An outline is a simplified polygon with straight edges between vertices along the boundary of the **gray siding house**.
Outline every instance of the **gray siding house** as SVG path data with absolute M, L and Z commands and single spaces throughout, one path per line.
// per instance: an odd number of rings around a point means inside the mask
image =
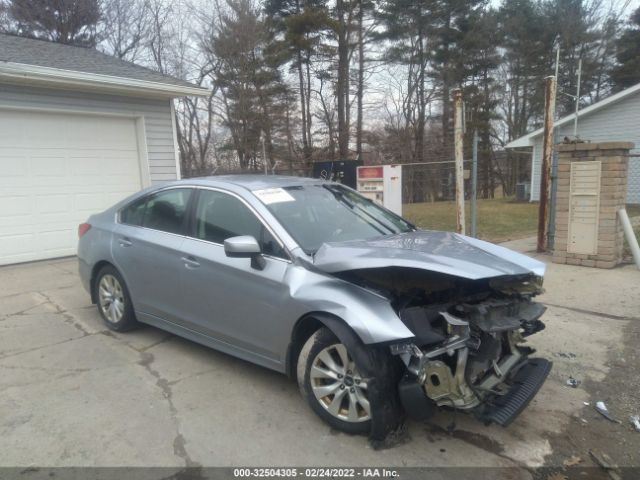
M 188 95 L 208 95 L 208 90 L 89 49 L 0 34 L 0 265 L 71 255 L 75 254 L 77 226 L 91 214 L 102 210 L 130 194 L 154 183 L 180 178 L 180 171 L 172 99 Z
M 640 154 L 640 83 L 589 106 L 578 113 L 578 135 L 581 140 L 594 142 L 605 141 L 625 141 L 634 142 L 636 147 L 631 154 Z M 532 147 L 531 188 L 530 201 L 539 201 L 543 134 L 543 130 L 539 129 L 507 144 L 505 148 Z M 640 156 L 629 160 L 629 169 L 627 199 L 627 203 L 634 204 L 640 204 Z M 556 121 L 559 142 L 565 137 L 573 138 L 575 113 Z

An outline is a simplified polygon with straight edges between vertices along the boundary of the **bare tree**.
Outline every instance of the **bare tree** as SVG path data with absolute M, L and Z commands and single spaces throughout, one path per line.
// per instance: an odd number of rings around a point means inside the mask
M 100 37 L 102 41 L 101 47 L 108 53 L 119 58 L 134 62 L 138 59 L 140 54 L 146 47 L 151 31 L 150 25 L 152 21 L 151 9 L 148 0 L 102 0 L 102 16 Z

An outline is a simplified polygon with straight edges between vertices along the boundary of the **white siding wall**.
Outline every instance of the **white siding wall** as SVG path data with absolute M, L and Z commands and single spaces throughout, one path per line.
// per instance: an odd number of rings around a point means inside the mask
M 17 86 L 0 84 L 0 106 L 23 108 L 35 108 L 68 110 L 80 112 L 123 114 L 144 117 L 146 140 L 151 181 L 155 183 L 177 179 L 171 109 L 171 101 L 164 99 L 151 99 L 106 95 L 95 93 L 82 93 L 59 90 Z
M 631 153 L 640 155 L 640 91 L 632 95 L 583 117 L 579 117 L 578 128 L 578 134 L 581 139 L 594 142 L 611 141 L 627 141 L 635 143 L 636 148 Z M 542 135 L 538 135 L 534 140 L 532 164 L 532 176 L 531 201 L 539 201 L 542 146 Z M 629 169 L 627 203 L 640 203 L 640 158 L 629 158 Z M 559 127 L 558 141 L 562 141 L 565 136 L 573 137 L 573 122 Z

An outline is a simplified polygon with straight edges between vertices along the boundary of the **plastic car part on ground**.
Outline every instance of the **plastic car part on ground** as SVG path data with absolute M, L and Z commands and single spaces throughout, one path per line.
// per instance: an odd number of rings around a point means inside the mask
M 567 379 L 566 384 L 566 385 L 571 387 L 574 388 L 576 388 L 582 383 L 571 376 Z
M 630 421 L 636 431 L 640 432 L 640 415 L 633 415 L 630 417 Z
M 597 411 L 603 416 L 607 419 L 615 423 L 621 423 L 621 422 L 613 417 L 610 413 L 605 403 L 601 401 L 598 401 L 595 406 L 596 411 Z

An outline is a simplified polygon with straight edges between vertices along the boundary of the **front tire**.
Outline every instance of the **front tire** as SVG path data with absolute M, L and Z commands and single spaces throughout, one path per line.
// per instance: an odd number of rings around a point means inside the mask
M 308 339 L 301 350 L 297 365 L 297 378 L 299 387 L 303 396 L 317 415 L 334 428 L 350 434 L 368 434 L 371 428 L 371 408 L 368 398 L 368 385 L 347 347 L 327 328 L 320 328 Z
M 99 272 L 96 279 L 95 285 L 98 310 L 105 324 L 112 330 L 120 332 L 124 332 L 134 329 L 138 324 L 135 317 L 131 300 L 125 283 L 119 272 L 113 267 L 109 265 L 102 268 Z

